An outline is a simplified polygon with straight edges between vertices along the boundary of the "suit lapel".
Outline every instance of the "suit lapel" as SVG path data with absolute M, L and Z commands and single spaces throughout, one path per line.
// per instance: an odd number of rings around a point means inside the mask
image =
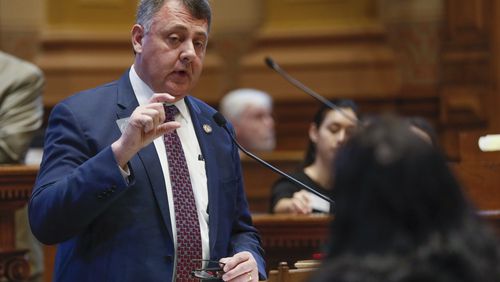
M 215 153 L 210 139 L 214 137 L 214 130 L 207 132 L 205 131 L 204 126 L 210 126 L 213 130 L 217 126 L 211 117 L 204 115 L 196 103 L 191 97 L 187 96 L 185 99 L 187 106 L 190 112 L 193 125 L 200 147 L 200 148 L 205 160 L 205 167 L 207 179 L 207 186 L 209 199 L 208 204 L 209 222 L 210 220 L 209 229 L 209 234 L 210 252 L 212 253 L 217 235 L 218 210 L 217 206 L 218 206 L 219 191 L 217 181 L 218 177 L 217 164 L 217 157 Z
M 137 157 L 133 157 L 130 163 L 133 171 L 135 166 L 136 167 L 142 166 L 147 175 L 158 206 L 167 229 L 173 242 L 172 226 L 170 220 L 170 215 L 168 205 L 166 189 L 162 169 L 154 143 L 152 143 L 147 146 L 138 152 Z M 129 72 L 127 71 L 121 78 L 118 83 L 117 112 L 118 119 L 126 118 L 130 117 L 132 113 L 139 105 L 132 88 L 129 77 Z
M 138 156 L 144 167 L 152 187 L 156 202 L 160 210 L 162 217 L 173 243 L 172 225 L 170 219 L 170 214 L 168 204 L 168 200 L 165 183 L 164 179 L 165 179 L 155 146 L 152 142 L 151 144 L 139 151 Z

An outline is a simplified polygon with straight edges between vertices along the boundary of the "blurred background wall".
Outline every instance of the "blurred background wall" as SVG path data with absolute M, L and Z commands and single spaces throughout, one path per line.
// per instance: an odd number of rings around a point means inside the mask
M 269 55 L 287 71 L 308 86 L 327 98 L 351 98 L 360 104 L 362 113 L 374 113 L 392 111 L 405 115 L 418 115 L 429 119 L 438 129 L 442 145 L 451 159 L 459 159 L 459 136 L 461 132 L 500 132 L 500 120 L 495 113 L 500 103 L 498 91 L 498 26 L 499 3 L 491 0 L 222 0 L 212 0 L 214 23 L 202 78 L 193 94 L 215 106 L 226 91 L 238 87 L 253 87 L 268 91 L 274 97 L 278 136 L 278 150 L 301 150 L 305 149 L 307 126 L 319 103 L 286 82 L 264 64 L 264 58 Z M 0 49 L 34 62 L 42 68 L 47 78 L 44 102 L 49 111 L 54 104 L 72 93 L 116 79 L 132 64 L 133 56 L 130 41 L 130 30 L 134 20 L 136 0 L 0 0 Z

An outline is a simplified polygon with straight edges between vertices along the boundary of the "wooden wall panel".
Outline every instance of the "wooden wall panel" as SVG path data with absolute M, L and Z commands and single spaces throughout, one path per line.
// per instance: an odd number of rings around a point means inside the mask
M 43 3 L 38 0 L 26 0 L 20 1 L 0 0 L 0 50 L 11 54 L 29 61 L 33 60 L 38 50 L 39 34 L 39 28 L 43 21 L 43 15 L 42 11 Z
M 488 33 L 490 29 L 490 17 L 489 13 L 491 10 L 491 0 L 459 0 L 457 1 L 448 1 L 448 30 L 451 41 L 458 42 L 464 44 L 483 44 L 488 42 Z
M 46 4 L 46 29 L 67 30 L 76 30 L 97 31 L 110 30 L 119 31 L 125 29 L 129 31 L 135 19 L 135 11 L 138 0 L 49 0 L 45 0 Z
M 323 96 L 330 98 L 337 97 L 395 97 L 400 88 L 400 75 L 395 64 L 395 57 L 393 52 L 388 46 L 383 29 L 379 24 L 356 28 L 349 28 L 333 27 L 329 29 L 304 31 L 284 30 L 263 30 L 257 38 L 253 48 L 242 57 L 242 65 L 241 84 L 246 87 L 252 86 L 266 90 L 277 100 L 302 100 L 307 99 L 304 94 L 268 68 L 264 63 L 264 58 L 270 56 L 288 73 Z
M 398 2 L 369 0 L 349 1 L 331 1 L 272 0 L 268 1 L 246 1 L 245 16 L 241 18 L 246 24 L 235 24 L 235 16 L 224 17 L 223 1 L 214 1 L 214 22 L 222 26 L 214 28 L 203 75 L 193 94 L 215 106 L 226 91 L 236 87 L 254 87 L 267 91 L 275 98 L 278 136 L 278 149 L 302 150 L 307 141 L 301 138 L 317 105 L 312 99 L 291 85 L 265 66 L 263 59 L 270 55 L 289 73 L 326 98 L 351 98 L 369 107 L 371 113 L 390 110 L 406 115 L 425 115 L 441 130 L 444 146 L 450 157 L 458 159 L 458 131 L 478 128 L 487 128 L 493 118 L 492 101 L 500 101 L 492 92 L 494 81 L 491 44 L 493 5 L 491 0 L 459 0 L 446 2 L 444 35 L 440 44 L 435 44 L 433 37 L 415 54 L 406 53 L 412 46 L 393 42 L 399 32 L 412 30 L 423 36 L 429 25 L 439 24 L 439 0 L 434 0 L 417 9 L 414 1 Z M 45 99 L 48 108 L 72 93 L 118 78 L 133 60 L 128 34 L 136 1 L 114 0 L 103 1 L 83 0 L 64 1 L 60 0 L 47 0 L 47 23 L 42 34 L 42 51 L 37 60 L 48 77 Z M 95 18 L 94 23 L 100 26 L 97 30 L 82 18 Z M 442 45 L 441 56 L 435 62 L 434 51 Z M 420 103 L 425 100 L 425 110 L 411 103 Z M 416 76 L 420 70 L 425 75 L 424 80 Z M 233 29 L 246 30 L 239 34 Z M 426 65 L 431 56 L 433 63 Z M 413 24 L 414 28 L 407 28 L 407 24 Z M 403 8 L 411 2 L 410 9 Z M 105 13 L 110 18 L 101 18 Z M 425 48 L 434 48 L 432 53 Z
M 79 91 L 91 88 L 117 79 L 133 64 L 134 56 L 128 33 L 120 32 L 77 32 L 73 33 L 65 32 L 51 32 L 44 34 L 42 45 L 43 53 L 37 57 L 36 63 L 41 67 L 47 78 L 45 91 L 44 104 L 49 109 L 62 99 Z M 220 91 L 217 86 L 220 82 L 219 74 L 221 70 L 220 58 L 210 49 L 205 59 L 205 66 L 199 86 L 194 90 L 193 94 L 210 102 L 217 101 L 218 96 L 211 94 Z
M 498 114 L 498 108 L 500 108 L 500 1 L 493 1 L 491 9 L 492 10 L 491 27 L 490 33 L 491 41 L 491 49 L 496 51 L 488 58 L 491 60 L 492 78 L 493 82 L 492 89 L 493 87 L 493 92 L 489 101 L 490 106 L 489 111 L 489 118 L 490 116 L 489 125 L 490 133 L 500 133 L 500 117 Z
M 448 0 L 446 7 L 446 33 L 443 41 L 442 64 L 442 81 L 440 94 L 441 102 L 441 109 L 440 121 L 444 129 L 443 135 L 444 147 L 450 159 L 460 160 L 459 133 L 462 131 L 482 129 L 487 130 L 491 123 L 490 121 L 496 119 L 492 107 L 499 107 L 491 103 L 494 93 L 492 88 L 494 84 L 493 74 L 492 56 L 499 51 L 491 49 L 491 21 L 494 16 L 494 12 L 491 0 Z
M 290 29 L 308 27 L 321 28 L 327 26 L 350 26 L 363 25 L 377 21 L 376 8 L 376 1 L 370 0 L 339 1 L 325 0 L 265 0 L 266 21 L 265 25 L 270 28 L 283 28 Z

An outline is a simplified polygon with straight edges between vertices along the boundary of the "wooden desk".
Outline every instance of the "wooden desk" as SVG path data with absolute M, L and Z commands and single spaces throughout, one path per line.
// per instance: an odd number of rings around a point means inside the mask
M 261 214 L 255 214 L 253 217 L 254 225 L 259 231 L 262 241 L 262 245 L 266 253 L 267 270 L 275 268 L 282 262 L 286 261 L 289 265 L 293 265 L 296 261 L 313 258 L 313 254 L 319 253 L 327 243 L 330 230 L 330 225 L 334 217 L 326 215 L 283 215 Z M 500 240 L 500 210 L 485 210 L 478 213 L 492 228 Z
M 450 166 L 463 187 L 466 195 L 479 210 L 500 210 L 500 161 L 463 161 L 458 163 L 450 163 Z
M 283 215 L 255 214 L 253 217 L 254 224 L 259 231 L 262 241 L 262 245 L 265 251 L 266 267 L 266 271 L 268 274 L 270 269 L 276 269 L 280 262 L 286 262 L 291 266 L 297 261 L 311 258 L 313 254 L 320 252 L 323 246 L 327 243 L 330 224 L 334 217 L 323 215 Z M 56 246 L 45 246 L 44 250 L 45 260 L 45 266 L 44 281 L 48 282 L 52 281 L 52 271 L 54 268 L 54 262 Z M 484 211 L 479 214 L 495 229 L 500 239 L 500 210 L 498 211 Z
M 497 235 L 500 241 L 500 210 L 484 210 L 478 212 L 480 216 L 484 219 L 486 223 L 490 225 L 493 230 Z
M 266 253 L 266 257 L 267 273 L 272 268 L 276 268 L 280 262 L 285 261 L 292 265 L 297 261 L 313 257 L 313 253 L 318 253 L 325 244 L 328 236 L 329 227 L 332 217 L 324 215 L 285 215 L 255 214 L 253 217 L 253 222 L 255 226 L 259 231 L 262 241 L 262 245 Z M 52 271 L 54 268 L 54 262 L 56 246 L 45 246 L 44 250 L 45 268 L 44 281 L 52 281 Z
M 276 268 L 280 262 L 286 261 L 289 265 L 293 265 L 296 261 L 306 259 L 312 259 L 314 254 L 320 253 L 327 242 L 330 224 L 333 217 L 326 215 L 289 215 L 255 214 L 253 217 L 254 225 L 259 231 L 266 257 L 267 271 L 272 268 Z
M 17 250 L 15 247 L 15 226 L 14 215 L 16 210 L 25 206 L 30 197 L 32 188 L 37 174 L 38 168 L 34 166 L 22 166 L 0 166 L 0 259 L 0 281 L 5 281 L 2 279 L 7 279 L 7 281 L 21 281 L 26 280 L 29 276 L 29 264 L 25 257 L 27 250 Z
M 459 142 L 460 150 L 460 161 L 450 163 L 451 167 L 463 186 L 467 195 L 472 201 L 478 210 L 500 210 L 500 152 L 481 152 L 478 146 L 478 141 L 479 137 L 485 135 L 487 132 L 465 132 L 460 134 Z
M 313 254 L 318 253 L 327 242 L 329 228 L 332 217 L 321 215 L 300 216 L 296 215 L 272 215 L 253 212 L 253 223 L 260 232 L 264 249 L 266 253 L 267 268 L 276 268 L 281 261 L 286 261 L 290 266 L 297 261 L 311 258 Z M 17 277 L 26 277 L 27 264 L 24 260 L 23 255 L 14 249 L 14 235 L 13 214 L 14 210 L 26 204 L 38 171 L 37 167 L 16 166 L 0 167 L 0 252 L 4 252 L 6 258 L 22 258 L 8 267 L 9 275 Z M 45 281 L 51 281 L 56 246 L 45 246 Z M 481 216 L 492 225 L 500 238 L 500 208 L 481 211 Z M 247 192 L 250 199 L 258 199 L 269 193 L 271 186 L 257 185 L 258 189 Z M 301 159 L 301 154 L 297 154 L 290 160 L 275 158 L 274 162 L 289 163 L 289 170 L 294 170 Z M 259 170 L 263 173 L 268 173 L 274 177 L 279 177 L 252 160 L 246 159 L 247 166 L 254 166 L 253 169 Z M 260 173 L 248 179 L 252 183 L 263 183 L 265 178 Z M 0 282 L 7 270 L 3 263 L 4 270 L 0 271 Z M 268 204 L 267 197 L 264 204 Z M 281 167 L 284 171 L 287 168 Z M 259 192 L 252 195 L 255 191 Z

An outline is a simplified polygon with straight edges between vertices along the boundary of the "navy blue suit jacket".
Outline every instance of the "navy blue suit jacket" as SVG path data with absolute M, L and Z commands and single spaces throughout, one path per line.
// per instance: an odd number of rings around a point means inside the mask
M 127 72 L 118 81 L 76 94 L 58 104 L 51 113 L 46 134 L 43 159 L 31 199 L 29 209 L 30 224 L 36 237 L 45 244 L 58 244 L 54 280 L 71 282 L 86 281 L 134 281 L 170 281 L 173 273 L 174 255 L 170 217 L 164 178 L 154 144 L 150 144 L 133 157 L 128 164 L 132 174 L 127 182 L 121 174 L 110 146 L 121 135 L 116 120 L 130 116 L 138 105 Z M 212 116 L 215 110 L 196 98 L 188 96 L 186 100 L 205 162 L 208 185 L 209 205 L 209 235 L 211 259 L 219 259 L 245 250 L 251 252 L 257 261 L 261 278 L 265 278 L 265 266 L 259 237 L 252 223 L 243 187 L 238 151 L 225 131 L 214 123 Z M 207 123 L 213 130 L 208 134 L 202 127 Z

